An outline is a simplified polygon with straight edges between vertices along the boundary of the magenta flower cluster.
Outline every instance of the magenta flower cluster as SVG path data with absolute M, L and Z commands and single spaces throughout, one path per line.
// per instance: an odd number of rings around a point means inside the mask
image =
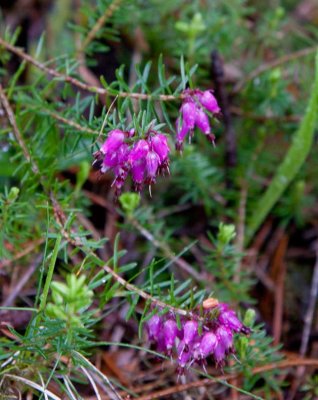
M 174 313 L 163 314 L 165 315 L 154 314 L 149 320 L 146 325 L 149 339 L 156 344 L 156 350 L 160 353 L 171 356 L 175 353 L 178 365 L 178 372 L 181 374 L 195 362 L 204 366 L 208 357 L 212 359 L 218 367 L 222 367 L 225 362 L 226 357 L 234 351 L 233 334 L 238 333 L 248 334 L 250 331 L 238 318 L 235 312 L 229 308 L 227 304 L 221 303 L 211 308 L 205 309 L 200 316 L 196 313 L 192 312 L 190 318 L 180 317 L 181 325 L 179 328 Z
M 114 186 L 118 196 L 130 172 L 136 190 L 140 191 L 144 184 L 149 185 L 155 183 L 157 175 L 169 172 L 169 148 L 166 136 L 155 131 L 149 131 L 144 139 L 135 138 L 135 132 L 132 128 L 128 133 L 118 129 L 115 129 L 110 132 L 107 138 L 99 150 L 94 155 L 95 160 L 92 166 L 104 173 L 109 170 L 113 171 L 115 177 L 112 186 Z
M 193 135 L 194 128 L 196 127 L 202 131 L 210 141 L 214 143 L 215 137 L 211 132 L 211 128 L 207 111 L 213 114 L 218 114 L 220 110 L 216 99 L 210 90 L 203 91 L 197 89 L 193 90 L 186 90 L 184 93 L 184 99 L 180 111 L 181 115 L 177 121 L 177 127 L 176 150 L 182 150 L 184 139 L 188 133 L 190 140 Z
M 93 154 L 94 158 L 93 167 L 104 173 L 110 170 L 114 173 L 113 185 L 118 196 L 121 192 L 122 188 L 129 174 L 131 175 L 134 185 L 136 191 L 141 191 L 144 185 L 151 185 L 156 182 L 156 177 L 160 174 L 169 173 L 169 154 L 170 150 L 166 136 L 153 130 L 149 131 L 144 138 L 137 137 L 134 129 L 125 132 L 119 129 L 115 129 L 109 132 L 108 137 L 98 151 Z M 183 146 L 183 141 L 188 133 L 191 139 L 195 127 L 197 127 L 214 143 L 215 136 L 211 133 L 211 129 L 207 112 L 214 114 L 219 113 L 220 109 L 215 98 L 210 90 L 202 91 L 198 89 L 192 90 L 188 89 L 183 92 L 183 101 L 180 111 L 181 115 L 177 121 L 177 128 L 176 149 L 181 150 Z

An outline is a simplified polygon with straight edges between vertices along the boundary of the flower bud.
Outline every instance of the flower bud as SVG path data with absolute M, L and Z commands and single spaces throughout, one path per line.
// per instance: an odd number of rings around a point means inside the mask
M 146 326 L 148 334 L 149 339 L 152 340 L 156 340 L 159 338 L 159 334 L 162 327 L 162 324 L 161 319 L 159 315 L 155 314 L 147 321 Z
M 194 342 L 197 337 L 198 333 L 198 323 L 195 321 L 190 320 L 185 323 L 183 327 L 184 337 L 183 335 L 183 340 L 186 346 L 190 346 L 193 345 Z
M 176 338 L 178 334 L 178 329 L 176 321 L 171 319 L 168 319 L 164 324 L 163 328 L 163 332 L 164 340 L 167 350 L 171 350 L 174 344 Z
M 208 90 L 207 90 L 202 93 L 202 94 L 198 96 L 200 102 L 206 109 L 212 113 L 216 114 L 220 112 L 220 108 L 219 107 L 216 99 L 212 93 Z
M 183 124 L 188 130 L 192 130 L 194 128 L 196 121 L 196 115 L 197 107 L 195 103 L 191 100 L 187 101 L 182 104 L 181 109 L 182 114 Z
M 123 143 L 125 139 L 125 135 L 124 132 L 118 129 L 117 129 L 110 131 L 108 137 L 102 146 L 101 145 L 100 151 L 104 154 L 110 153 L 116 151 Z
M 211 130 L 209 121 L 208 117 L 204 112 L 203 110 L 198 108 L 196 112 L 195 124 L 205 135 L 209 135 L 211 132 Z
M 218 318 L 218 321 L 223 325 L 229 329 L 235 332 L 240 332 L 241 329 L 243 325 L 239 319 L 237 317 L 235 312 L 231 310 L 227 310 L 229 311 L 221 312 Z
M 154 151 L 156 152 L 160 159 L 161 163 L 165 161 L 167 158 L 170 151 L 170 149 L 168 145 L 167 138 L 162 134 L 156 134 L 155 136 L 151 137 L 151 143 Z
M 205 358 L 209 356 L 209 355 L 213 353 L 218 343 L 217 336 L 212 332 L 208 332 L 203 335 L 203 336 L 200 342 L 198 349 L 199 354 L 201 358 Z
M 157 153 L 153 151 L 149 151 L 146 157 L 146 165 L 147 175 L 152 181 L 156 177 L 157 171 L 160 164 L 160 159 Z

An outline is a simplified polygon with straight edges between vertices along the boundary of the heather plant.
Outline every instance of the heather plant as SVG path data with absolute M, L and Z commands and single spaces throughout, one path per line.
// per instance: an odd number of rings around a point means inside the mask
M 73 2 L 57 0 L 43 3 L 41 19 L 46 28 L 34 20 L 34 4 L 28 12 L 29 27 L 11 21 L 16 10 L 4 7 L 0 25 L 0 256 L 1 285 L 0 328 L 0 398 L 69 399 L 181 398 L 186 390 L 195 398 L 252 398 L 259 399 L 290 398 L 304 390 L 306 398 L 316 391 L 316 379 L 305 375 L 305 368 L 317 368 L 317 359 L 309 357 L 309 343 L 318 285 L 318 266 L 314 271 L 299 353 L 288 339 L 303 322 L 297 314 L 283 331 L 285 293 L 283 278 L 288 238 L 310 224 L 316 213 L 305 207 L 318 192 L 314 134 L 317 127 L 318 103 L 318 54 L 315 61 L 317 26 L 308 22 L 301 35 L 287 27 L 292 23 L 291 2 L 284 2 L 278 7 L 268 7 L 264 2 L 224 1 L 174 1 L 105 0 Z M 266 317 L 274 298 L 273 315 Z

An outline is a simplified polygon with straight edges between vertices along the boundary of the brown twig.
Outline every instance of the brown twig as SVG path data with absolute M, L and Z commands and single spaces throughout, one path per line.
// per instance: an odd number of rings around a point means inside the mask
M 206 279 L 203 276 L 194 269 L 193 269 L 191 265 L 181 258 L 177 258 L 173 253 L 170 248 L 166 243 L 160 241 L 153 236 L 152 233 L 142 226 L 139 223 L 134 217 L 129 217 L 129 221 L 144 237 L 156 247 L 162 250 L 165 256 L 185 271 L 199 282 Z
M 235 242 L 237 251 L 240 255 L 243 252 L 245 236 L 245 230 L 246 210 L 246 206 L 248 190 L 247 180 L 242 180 L 241 184 L 240 197 L 238 213 L 237 228 L 236 227 L 237 234 Z M 237 267 L 235 272 L 234 281 L 239 283 L 240 278 L 240 274 L 242 262 L 240 258 L 237 263 Z
M 218 376 L 213 379 L 208 378 L 185 384 L 179 385 L 174 386 L 167 389 L 158 391 L 144 396 L 139 397 L 139 400 L 152 400 L 168 396 L 188 390 L 205 386 L 210 386 L 214 384 L 219 382 L 220 380 L 224 381 L 239 376 L 239 374 L 223 374 L 225 375 Z M 252 370 L 252 374 L 256 374 L 270 371 L 276 369 L 283 369 L 298 366 L 300 365 L 318 367 L 318 359 L 303 359 L 299 358 L 294 360 L 290 360 L 274 363 L 259 367 L 257 367 Z
M 110 18 L 120 5 L 120 4 L 122 0 L 114 0 L 96 22 L 95 24 L 89 32 L 79 50 L 80 50 L 82 53 L 85 49 L 91 42 L 95 37 L 98 32 L 103 26 L 108 19 Z
M 79 131 L 96 135 L 98 135 L 101 133 L 98 131 L 92 130 L 92 129 L 85 127 L 77 123 L 62 116 L 57 113 L 47 109 L 43 109 L 40 111 L 42 111 L 50 116 L 66 125 L 70 126 L 78 130 Z
M 304 321 L 304 329 L 303 329 L 301 345 L 300 350 L 300 355 L 303 356 L 306 354 L 308 346 L 311 327 L 312 325 L 315 307 L 317 301 L 318 291 L 318 242 L 316 248 L 316 260 L 313 273 L 312 280 L 311 288 L 309 298 L 308 307 L 305 314 Z
M 285 55 L 270 62 L 263 64 L 254 70 L 244 78 L 235 85 L 232 92 L 234 94 L 238 93 L 245 85 L 246 83 L 260 75 L 265 72 L 280 65 L 311 54 L 316 52 L 318 48 L 317 46 L 313 46 L 315 47 L 306 48 L 295 52 L 290 54 Z
M 45 239 L 43 238 L 36 240 L 22 250 L 16 254 L 14 255 L 12 259 L 8 259 L 6 260 L 0 261 L 0 269 L 6 267 L 10 266 L 13 262 L 25 256 L 30 253 L 38 246 L 45 242 Z
M 42 257 L 42 253 L 36 256 L 36 257 L 27 269 L 20 275 L 18 280 L 12 284 L 13 288 L 13 289 L 10 293 L 5 299 L 2 304 L 3 307 L 7 307 L 12 306 L 16 298 L 16 297 L 20 295 L 21 291 L 28 282 L 34 273 L 37 268 L 39 263 L 40 263 Z
M 52 68 L 47 67 L 42 63 L 38 61 L 31 56 L 20 49 L 10 44 L 0 37 L 0 46 L 2 46 L 19 57 L 23 59 L 27 62 L 35 66 L 35 67 L 52 76 L 69 83 L 85 91 L 101 95 L 107 96 L 107 95 L 115 97 L 128 98 L 126 97 L 143 100 L 147 100 L 174 101 L 182 99 L 184 97 L 181 95 L 177 96 L 173 95 L 165 95 L 163 94 L 154 96 L 143 93 L 127 92 L 122 92 L 122 91 L 114 93 L 105 88 L 94 86 L 88 85 L 81 81 L 75 78 L 65 74 L 59 72 Z
M 3 89 L 2 85 L 0 83 L 0 100 L 8 120 L 12 128 L 13 132 L 14 135 L 22 151 L 26 160 L 30 163 L 32 170 L 35 174 L 38 174 L 39 172 L 38 168 L 35 162 L 32 160 L 31 155 L 25 144 L 21 134 L 17 125 L 14 113 L 8 100 Z
M 115 280 L 126 289 L 133 292 L 138 294 L 141 297 L 147 301 L 149 301 L 154 304 L 158 307 L 164 309 L 168 309 L 176 314 L 183 316 L 187 316 L 190 314 L 186 310 L 180 309 L 172 306 L 163 302 L 158 299 L 157 299 L 128 282 L 120 276 L 108 266 L 104 264 L 103 268 L 108 274 L 112 275 Z
M 286 270 L 286 265 L 284 260 L 286 253 L 288 242 L 288 237 L 285 233 L 281 238 L 279 242 L 274 256 L 272 269 L 274 276 L 272 278 L 275 283 L 275 293 L 274 291 L 275 303 L 273 321 L 273 326 L 274 346 L 278 345 L 280 341 L 282 329 L 283 316 L 284 304 L 284 294 Z

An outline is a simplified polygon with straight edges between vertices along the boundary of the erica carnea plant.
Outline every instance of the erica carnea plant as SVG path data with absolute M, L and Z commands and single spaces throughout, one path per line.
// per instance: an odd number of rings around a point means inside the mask
M 97 0 L 38 2 L 17 0 L 0 11 L 0 259 L 1 300 L 0 313 L 0 399 L 70 399 L 183 398 L 187 389 L 193 398 L 237 399 L 242 398 L 268 399 L 283 398 L 290 383 L 290 400 L 296 387 L 315 393 L 315 379 L 302 379 L 300 369 L 294 381 L 283 370 L 315 363 L 306 357 L 313 314 L 306 315 L 301 357 L 280 354 L 278 343 L 285 341 L 293 352 L 297 344 L 285 337 L 296 337 L 292 322 L 284 328 L 284 281 L 276 277 L 289 275 L 285 266 L 289 235 L 288 227 L 299 234 L 297 223 L 308 224 L 317 217 L 306 209 L 310 197 L 306 191 L 318 192 L 316 175 L 315 159 L 303 165 L 312 146 L 317 117 L 318 69 L 307 112 L 304 108 L 313 76 L 312 55 L 317 48 L 299 49 L 307 33 L 289 33 L 283 10 L 260 6 L 258 2 L 180 1 Z M 300 173 L 297 197 L 283 193 L 296 174 Z M 304 118 L 285 159 L 285 150 L 303 114 Z M 294 83 L 294 76 L 303 75 L 304 81 Z M 306 40 L 314 40 L 313 26 Z M 303 313 L 294 311 L 292 320 Z M 283 159 L 281 166 L 276 172 L 277 162 Z M 304 182 L 310 177 L 310 189 Z

